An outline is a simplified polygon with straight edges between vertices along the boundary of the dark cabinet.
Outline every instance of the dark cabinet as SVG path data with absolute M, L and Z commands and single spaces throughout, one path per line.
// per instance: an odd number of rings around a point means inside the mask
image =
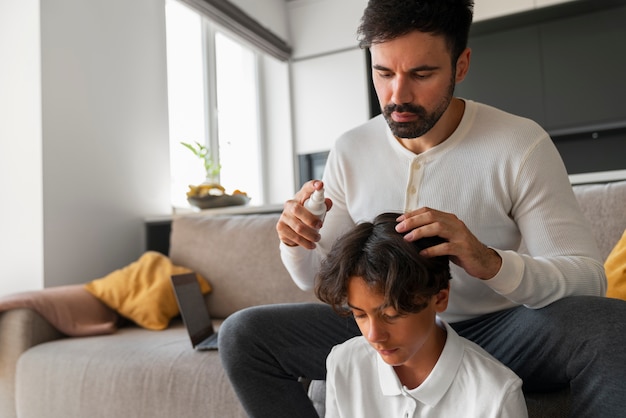
M 543 86 L 545 99 L 546 125 L 547 129 L 555 129 L 601 125 L 618 121 L 626 121 L 626 107 L 623 103 L 626 92 L 626 34 L 626 6 L 561 20 L 548 24 L 540 25 L 539 29 L 543 75 Z
M 470 36 L 472 52 L 470 70 L 465 80 L 457 86 L 456 95 L 488 104 L 533 119 L 542 125 L 551 135 L 564 160 L 569 174 L 622 169 L 626 168 L 626 107 L 623 103 L 626 91 L 626 1 L 578 1 L 500 19 L 476 23 Z

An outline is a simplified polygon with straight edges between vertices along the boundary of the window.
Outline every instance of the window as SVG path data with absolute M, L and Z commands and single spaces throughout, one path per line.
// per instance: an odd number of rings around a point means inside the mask
M 218 140 L 219 160 L 222 166 L 222 184 L 229 190 L 240 189 L 257 198 L 261 198 L 261 177 L 259 137 L 259 122 L 256 53 L 221 32 L 215 32 L 215 55 L 217 87 Z
M 254 204 L 264 204 L 262 154 L 259 103 L 258 61 L 260 53 L 188 7 L 174 0 L 166 0 L 167 53 L 169 105 L 170 150 L 172 205 L 176 207 L 188 207 L 186 193 L 190 184 L 197 185 L 205 179 L 202 163 L 179 142 L 200 142 L 208 147 L 215 162 L 221 165 L 219 181 L 229 194 L 236 189 L 246 192 Z

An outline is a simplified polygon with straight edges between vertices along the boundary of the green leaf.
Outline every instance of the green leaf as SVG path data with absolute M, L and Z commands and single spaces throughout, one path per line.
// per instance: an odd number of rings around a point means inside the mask
M 195 155 L 203 161 L 203 165 L 205 170 L 205 174 L 207 178 L 214 178 L 218 176 L 221 169 L 221 165 L 215 164 L 210 153 L 208 148 L 199 142 L 195 141 L 195 146 L 189 143 L 183 142 L 179 142 L 188 149 Z

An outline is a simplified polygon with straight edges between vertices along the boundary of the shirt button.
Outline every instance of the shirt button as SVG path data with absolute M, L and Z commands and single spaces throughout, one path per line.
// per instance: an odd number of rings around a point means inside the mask
M 413 164 L 413 169 L 416 171 L 420 169 L 421 167 L 420 163 L 418 161 L 414 161 Z
M 409 192 L 411 195 L 415 195 L 417 191 L 415 187 L 413 186 L 411 186 L 409 190 Z

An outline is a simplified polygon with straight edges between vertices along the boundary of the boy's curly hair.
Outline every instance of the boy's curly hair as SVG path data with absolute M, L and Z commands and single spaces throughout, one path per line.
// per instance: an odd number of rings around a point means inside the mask
M 406 241 L 403 236 L 395 230 L 399 213 L 385 213 L 376 217 L 373 222 L 360 223 L 336 241 L 323 263 L 316 278 L 315 293 L 320 300 L 328 304 L 338 313 L 347 315 L 347 287 L 351 278 L 360 277 L 372 288 L 384 295 L 386 307 L 392 307 L 400 314 L 416 313 L 424 309 L 430 298 L 448 287 L 451 277 L 448 256 L 427 258 L 418 253 L 423 249 L 446 241 L 439 237 L 423 238 L 413 242 Z

